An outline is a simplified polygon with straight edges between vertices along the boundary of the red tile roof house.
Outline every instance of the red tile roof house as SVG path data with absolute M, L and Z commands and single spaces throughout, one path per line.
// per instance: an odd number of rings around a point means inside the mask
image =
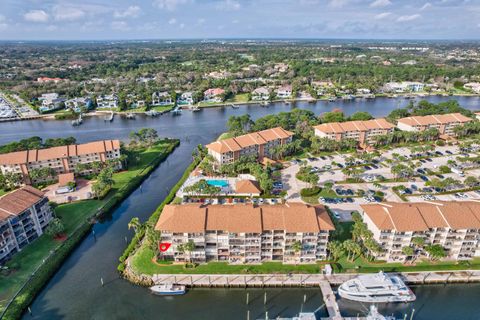
M 222 96 L 224 93 L 225 95 L 225 90 L 220 88 L 211 88 L 213 89 L 209 89 L 204 92 L 204 101 L 207 102 L 222 102 L 223 97 Z
M 233 264 L 237 263 L 254 264 L 269 261 L 277 261 L 285 263 L 313 263 L 327 258 L 327 246 L 330 233 L 335 229 L 333 223 L 324 207 L 320 205 L 315 207 L 298 203 L 290 203 L 283 205 L 271 205 L 257 206 L 240 204 L 234 205 L 201 205 L 195 204 L 169 205 L 165 206 L 155 227 L 156 230 L 161 232 L 161 243 L 172 243 L 171 247 L 162 255 L 166 259 L 182 262 L 191 261 L 200 263 L 211 261 L 225 261 Z M 190 253 L 180 252 L 177 245 L 193 241 L 196 248 Z M 294 251 L 293 244 L 298 241 L 302 244 L 302 249 L 298 252 Z
M 54 169 L 56 174 L 73 172 L 77 164 L 84 164 L 96 162 L 104 162 L 120 158 L 120 140 L 104 140 L 89 143 L 74 145 L 62 146 L 44 149 L 38 149 L 8 153 L 6 154 L 0 154 L 0 169 L 3 174 L 11 172 L 22 174 L 26 182 L 29 183 L 29 170 L 48 167 Z M 121 169 L 121 163 L 119 160 L 118 164 Z
M 233 138 L 216 141 L 207 145 L 208 153 L 213 156 L 217 163 L 221 165 L 234 162 L 243 156 L 255 155 L 260 162 L 265 157 L 270 158 L 274 158 L 273 150 L 276 146 L 291 143 L 294 134 L 280 127 L 269 129 L 244 135 Z
M 0 197 L 0 264 L 11 258 L 11 256 L 20 251 L 26 246 L 41 235 L 53 217 L 53 212 L 48 202 L 48 198 L 41 191 L 29 186 L 26 186 Z
M 453 128 L 460 125 L 473 121 L 473 119 L 467 117 L 459 113 L 453 113 L 449 114 L 434 115 L 422 116 L 415 116 L 398 119 L 397 126 L 400 130 L 407 131 L 423 131 L 432 128 L 438 129 L 441 135 L 454 136 L 455 134 Z

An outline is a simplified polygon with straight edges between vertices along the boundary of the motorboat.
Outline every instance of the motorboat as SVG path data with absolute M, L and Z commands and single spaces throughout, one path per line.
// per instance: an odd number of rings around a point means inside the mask
M 156 117 L 160 115 L 160 113 L 158 111 L 154 110 L 150 110 L 146 112 L 145 111 L 145 115 L 152 117 Z
M 176 284 L 168 283 L 156 285 L 150 287 L 150 290 L 153 294 L 158 295 L 182 295 L 186 293 L 186 289 L 185 286 Z
M 401 302 L 410 302 L 416 299 L 415 294 L 408 288 L 400 277 L 396 275 L 389 275 L 382 272 L 375 274 L 369 274 L 361 275 L 345 282 L 339 287 L 338 292 L 341 297 L 350 300 L 363 302 L 376 303 Z
M 397 319 L 393 316 L 384 316 L 381 314 L 379 312 L 376 306 L 375 305 L 371 305 L 369 309 L 369 312 L 366 317 L 366 320 L 395 320 Z

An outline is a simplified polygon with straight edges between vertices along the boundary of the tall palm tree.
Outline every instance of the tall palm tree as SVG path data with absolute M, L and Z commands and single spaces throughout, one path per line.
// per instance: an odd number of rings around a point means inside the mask
M 333 261 L 337 261 L 340 257 L 344 251 L 344 249 L 342 245 L 343 244 L 338 241 L 331 241 L 327 243 L 327 248 L 329 252 L 329 255 Z
M 127 225 L 129 230 L 132 229 L 134 229 L 134 232 L 137 233 L 142 227 L 142 225 L 138 217 L 133 217 Z

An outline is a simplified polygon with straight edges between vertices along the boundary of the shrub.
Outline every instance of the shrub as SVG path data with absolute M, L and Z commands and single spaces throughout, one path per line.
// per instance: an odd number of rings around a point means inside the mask
M 301 189 L 300 193 L 302 197 L 309 197 L 317 195 L 321 192 L 321 188 L 319 187 L 315 187 L 311 188 L 305 188 Z

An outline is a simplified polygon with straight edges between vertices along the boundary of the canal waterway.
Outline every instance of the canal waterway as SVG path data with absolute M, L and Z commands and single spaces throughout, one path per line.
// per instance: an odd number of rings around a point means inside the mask
M 136 216 L 145 221 L 165 197 L 172 186 L 178 181 L 191 159 L 192 150 L 198 145 L 210 142 L 225 130 L 225 125 L 229 116 L 249 113 L 253 119 L 272 113 L 290 110 L 295 107 L 311 110 L 318 114 L 340 107 L 347 115 L 359 111 L 367 111 L 377 117 L 387 115 L 392 109 L 405 106 L 409 100 L 378 98 L 373 100 L 328 102 L 286 104 L 278 103 L 267 108 L 251 105 L 233 109 L 229 107 L 208 109 L 197 112 L 184 111 L 180 117 L 167 114 L 157 118 L 137 117 L 136 121 L 117 118 L 112 122 L 104 122 L 102 117 L 88 117 L 80 127 L 72 127 L 70 121 L 40 120 L 0 123 L 0 144 L 36 135 L 45 138 L 73 135 L 80 143 L 101 139 L 128 139 L 129 132 L 144 127 L 154 127 L 161 136 L 181 138 L 181 144 L 168 159 L 157 168 L 141 187 L 133 193 L 108 217 L 94 226 L 95 236 L 90 235 L 78 246 L 32 304 L 32 315 L 25 314 L 23 319 L 246 319 L 249 311 L 251 319 L 264 319 L 266 310 L 270 318 L 293 316 L 301 311 L 317 311 L 317 316 L 325 316 L 320 289 L 271 289 L 267 290 L 219 289 L 196 289 L 181 297 L 153 297 L 146 289 L 135 286 L 120 278 L 116 270 L 118 259 L 133 234 L 126 227 L 131 218 Z M 401 317 L 415 308 L 414 319 L 480 319 L 480 284 L 467 285 L 425 286 L 414 287 L 418 300 L 413 304 L 381 305 L 381 311 Z M 345 315 L 365 314 L 366 306 L 340 300 L 340 308 Z M 473 110 L 480 110 L 480 99 L 476 97 L 455 97 L 463 107 Z M 428 97 L 433 103 L 450 99 L 443 97 Z M 246 292 L 250 292 L 250 304 L 246 305 Z M 264 292 L 267 292 L 267 304 L 264 306 Z M 102 288 L 101 277 L 105 283 Z

